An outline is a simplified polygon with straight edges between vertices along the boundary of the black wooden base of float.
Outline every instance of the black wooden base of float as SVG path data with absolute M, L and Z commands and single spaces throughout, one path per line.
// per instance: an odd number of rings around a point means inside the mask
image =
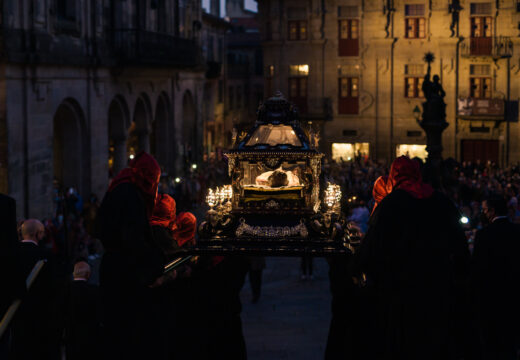
M 345 244 L 339 241 L 335 241 L 328 239 L 301 239 L 297 238 L 285 239 L 261 238 L 233 238 L 220 237 L 208 239 L 199 239 L 196 246 L 184 249 L 176 254 L 176 259 L 172 259 L 172 261 L 164 267 L 166 272 L 174 269 L 179 266 L 193 256 L 205 255 L 208 256 L 234 256 L 238 255 L 249 256 L 264 256 L 297 257 L 306 256 L 319 257 L 323 257 L 352 254 L 356 244 Z

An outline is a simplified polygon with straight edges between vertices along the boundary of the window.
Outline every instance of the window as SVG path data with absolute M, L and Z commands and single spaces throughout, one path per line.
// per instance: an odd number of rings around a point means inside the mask
M 423 64 L 409 64 L 405 66 L 405 97 L 410 98 L 418 98 L 423 97 L 422 90 L 422 85 L 425 73 Z
M 359 19 L 338 19 L 339 37 L 339 43 L 338 54 L 340 56 L 358 56 L 359 52 Z
M 338 83 L 339 83 L 338 104 L 338 114 L 358 114 L 358 110 L 359 86 L 359 77 L 340 77 Z
M 470 97 L 475 98 L 491 98 L 491 75 L 490 77 L 491 70 L 490 65 L 478 64 L 471 64 L 470 67 Z
M 489 16 L 471 16 L 471 30 L 470 47 L 470 51 L 471 55 L 491 55 L 492 49 L 492 18 Z
M 332 159 L 336 161 L 349 161 L 353 159 L 357 156 L 368 157 L 369 153 L 369 143 L 332 143 Z
M 299 109 L 303 113 L 307 113 L 307 90 L 309 69 L 309 65 L 305 64 L 299 65 L 290 65 L 289 70 L 289 101 L 293 102 Z
M 57 0 L 56 6 L 57 14 L 57 30 L 61 32 L 66 33 L 70 35 L 79 35 L 80 29 L 78 22 L 77 13 L 77 0 Z
M 234 108 L 234 88 L 231 86 L 229 86 L 228 91 L 228 109 L 231 110 Z
M 428 154 L 426 150 L 426 145 L 412 144 L 399 144 L 396 148 L 396 157 L 403 156 L 407 156 L 411 158 L 417 157 L 423 160 L 427 159 Z
M 268 20 L 265 24 L 265 40 L 269 41 L 272 40 L 272 23 L 269 21 Z
M 274 95 L 273 82 L 274 72 L 275 70 L 274 65 L 268 65 L 265 69 L 265 92 L 268 98 Z
M 475 98 L 491 98 L 491 77 L 470 77 L 470 97 Z
M 210 61 L 214 61 L 214 40 L 213 36 L 209 35 L 208 34 L 207 43 L 207 60 Z
M 410 4 L 405 6 L 405 37 L 411 39 L 421 38 L 425 38 L 425 27 L 424 8 L 424 4 Z
M 471 3 L 470 6 L 470 14 L 473 15 L 491 15 L 492 8 L 491 7 L 491 3 Z
M 76 0 L 58 0 L 57 3 L 57 12 L 58 20 L 63 21 L 75 22 L 76 20 Z
M 302 20 L 296 21 L 293 20 L 288 22 L 288 26 L 289 32 L 288 37 L 290 41 L 306 40 L 307 38 L 307 22 L 306 20 Z

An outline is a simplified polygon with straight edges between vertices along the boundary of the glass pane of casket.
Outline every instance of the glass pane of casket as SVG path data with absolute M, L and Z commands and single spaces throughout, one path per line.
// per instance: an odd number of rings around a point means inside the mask
M 275 125 L 269 124 L 267 125 L 262 125 L 258 127 L 245 146 L 254 146 L 258 144 L 267 144 L 273 146 L 282 144 L 286 144 L 294 146 L 303 146 L 300 140 L 290 125 Z

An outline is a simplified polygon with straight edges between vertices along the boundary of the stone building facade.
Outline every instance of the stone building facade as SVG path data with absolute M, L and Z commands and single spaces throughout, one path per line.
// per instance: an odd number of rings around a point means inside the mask
M 388 161 L 401 154 L 425 156 L 426 136 L 416 121 L 421 117 L 423 97 L 421 85 L 428 67 L 423 60 L 425 53 L 432 52 L 435 56 L 431 72 L 438 75 L 446 93 L 445 97 L 448 126 L 443 137 L 444 157 L 453 157 L 459 160 L 491 160 L 501 164 L 520 160 L 520 150 L 518 118 L 518 100 L 520 96 L 520 55 L 519 50 L 520 6 L 514 0 L 432 0 L 313 0 L 305 2 L 294 0 L 258 0 L 258 6 L 264 53 L 264 70 L 266 93 L 278 88 L 298 105 L 304 117 L 321 131 L 323 150 L 337 158 L 349 159 L 359 152 L 372 158 Z
M 55 183 L 65 187 L 75 187 L 85 199 L 92 192 L 101 197 L 106 190 L 109 178 L 124 166 L 139 150 L 146 150 L 155 155 L 165 172 L 172 174 L 179 173 L 185 165 L 202 159 L 203 128 L 201 111 L 206 67 L 202 59 L 200 41 L 202 22 L 201 3 L 196 0 L 145 0 L 139 1 L 117 0 L 53 0 L 43 1 L 21 0 L 4 0 L 2 6 L 0 80 L 0 192 L 9 194 L 17 199 L 17 216 L 43 218 L 52 214 Z
M 226 0 L 226 13 L 229 18 L 231 28 L 227 36 L 227 55 L 226 108 L 226 122 L 225 131 L 227 135 L 229 147 L 234 128 L 240 131 L 248 130 L 256 119 L 256 114 L 259 104 L 264 100 L 263 55 L 257 13 L 245 9 L 243 0 Z

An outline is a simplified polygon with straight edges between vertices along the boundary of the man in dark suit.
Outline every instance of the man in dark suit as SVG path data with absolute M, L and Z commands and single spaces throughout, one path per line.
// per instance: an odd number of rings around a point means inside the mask
M 90 266 L 85 261 L 80 261 L 74 265 L 73 280 L 69 287 L 65 318 L 65 338 L 67 353 L 67 359 L 73 360 L 88 359 L 90 360 L 99 358 L 100 332 L 100 315 L 99 294 L 98 287 L 88 283 L 91 273 Z
M 27 279 L 35 264 L 40 260 L 45 260 L 46 262 L 31 288 L 23 298 L 19 309 L 13 321 L 13 345 L 14 359 L 55 359 L 58 354 L 59 333 L 56 318 L 56 303 L 57 295 L 56 276 L 54 272 L 54 262 L 50 251 L 38 245 L 46 233 L 43 225 L 39 220 L 29 219 L 24 222 L 21 229 L 22 239 L 20 246 L 20 263 L 23 277 Z
M 16 227 L 16 205 L 15 200 L 5 195 L 0 194 L 0 228 L 4 234 L 0 238 L 0 279 L 3 289 L 0 293 L 0 319 L 2 318 L 13 301 L 23 295 L 25 290 L 25 285 L 22 273 L 19 267 L 19 246 Z M 7 346 L 8 342 L 8 335 L 6 334 L 0 341 L 0 358 L 6 357 Z
M 482 203 L 482 212 L 489 225 L 478 231 L 476 235 L 472 263 L 472 297 L 475 301 L 475 308 L 478 325 L 480 345 L 483 359 L 516 359 L 517 340 L 519 333 L 517 324 L 520 320 L 517 297 L 520 292 L 520 225 L 513 224 L 507 216 L 507 205 L 505 199 L 501 197 L 491 197 Z

